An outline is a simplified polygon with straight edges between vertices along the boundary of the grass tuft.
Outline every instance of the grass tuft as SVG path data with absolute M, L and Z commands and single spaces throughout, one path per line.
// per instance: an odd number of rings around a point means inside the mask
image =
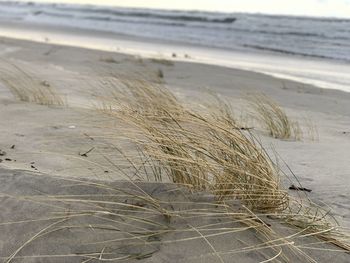
M 51 85 L 48 81 L 44 80 L 40 80 L 35 77 L 34 74 L 29 73 L 19 66 L 18 66 L 13 63 L 7 62 L 7 68 L 0 68 L 0 81 L 4 83 L 6 87 L 8 87 L 13 95 L 19 100 L 25 102 L 35 103 L 41 105 L 49 105 L 64 106 L 66 103 Z
M 103 108 L 106 112 L 123 120 L 130 125 L 130 130 L 125 133 L 138 147 L 151 165 L 153 171 L 158 171 L 154 179 L 163 181 L 167 178 L 176 183 L 198 190 L 210 190 L 216 195 L 218 200 L 232 199 L 238 199 L 251 209 L 261 211 L 273 211 L 285 209 L 288 205 L 288 199 L 286 194 L 280 187 L 278 171 L 265 151 L 249 131 L 242 131 L 241 127 L 237 126 L 229 106 L 218 98 L 215 110 L 211 107 L 205 109 L 203 114 L 199 112 L 193 111 L 181 104 L 173 94 L 162 85 L 154 86 L 140 81 L 126 84 L 127 91 L 116 90 L 113 95 L 114 101 L 110 101 L 116 106 Z
M 292 121 L 278 103 L 274 101 L 270 98 L 262 94 L 257 95 L 252 95 L 247 97 L 248 100 L 254 111 L 253 115 L 264 127 L 268 131 L 270 136 L 280 139 L 289 139 L 300 140 L 302 137 L 302 131 L 297 121 Z

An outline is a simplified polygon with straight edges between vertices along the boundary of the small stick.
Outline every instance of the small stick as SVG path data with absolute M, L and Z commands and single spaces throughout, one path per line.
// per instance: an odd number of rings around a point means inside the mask
M 94 150 L 95 147 L 92 147 L 92 148 L 87 151 L 88 152 L 82 153 L 84 154 L 79 153 L 79 155 L 84 157 L 88 157 L 87 154 Z

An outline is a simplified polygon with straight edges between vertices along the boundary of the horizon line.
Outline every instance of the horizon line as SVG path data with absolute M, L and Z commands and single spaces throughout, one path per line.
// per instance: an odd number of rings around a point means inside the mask
M 59 4 L 65 5 L 80 6 L 105 7 L 128 9 L 159 10 L 163 11 L 186 12 L 204 12 L 211 13 L 234 14 L 241 14 L 256 15 L 277 16 L 275 17 L 282 16 L 296 17 L 309 18 L 321 18 L 343 20 L 350 20 L 350 16 L 348 17 L 343 16 L 327 15 L 304 14 L 292 13 L 283 13 L 285 12 L 278 13 L 270 12 L 248 11 L 227 11 L 217 10 L 197 9 L 175 8 L 150 7 L 146 7 L 140 6 L 141 7 L 133 6 L 122 6 L 114 4 L 106 3 L 71 3 L 63 1 L 55 0 L 0 0 L 0 2 L 17 3 L 28 3 L 26 4 L 34 3 L 50 5 Z

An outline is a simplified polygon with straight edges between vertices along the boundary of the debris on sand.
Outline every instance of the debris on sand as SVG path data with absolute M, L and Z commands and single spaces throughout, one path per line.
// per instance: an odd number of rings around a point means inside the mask
M 88 152 L 83 153 L 79 153 L 79 155 L 84 157 L 88 157 L 88 155 L 87 154 L 94 150 L 95 147 L 92 147 L 92 148 L 87 151 Z
M 306 188 L 302 187 L 298 187 L 294 185 L 292 185 L 288 188 L 291 190 L 302 191 L 310 192 L 313 190 Z

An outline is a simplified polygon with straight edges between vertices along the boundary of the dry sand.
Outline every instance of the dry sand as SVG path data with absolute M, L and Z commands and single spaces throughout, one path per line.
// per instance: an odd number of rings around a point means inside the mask
M 151 81 L 156 81 L 157 72 L 160 68 L 164 74 L 164 81 L 175 94 L 186 100 L 200 100 L 203 89 L 209 89 L 221 94 L 230 101 L 240 115 L 244 101 L 240 98 L 250 92 L 262 92 L 273 98 L 286 108 L 287 112 L 302 123 L 309 117 L 317 127 L 320 140 L 309 140 L 307 133 L 302 141 L 283 141 L 269 138 L 264 132 L 258 132 L 266 148 L 275 149 L 298 177 L 304 186 L 313 190 L 309 196 L 319 203 L 327 203 L 334 214 L 344 226 L 350 226 L 350 164 L 349 160 L 350 138 L 350 93 L 333 90 L 328 90 L 246 71 L 194 63 L 176 62 L 167 65 L 156 61 L 146 60 L 122 54 L 0 38 L 0 72 L 7 72 L 0 76 L 0 149 L 7 154 L 1 157 L 0 169 L 0 224 L 11 221 L 29 219 L 39 215 L 46 216 L 52 211 L 41 205 L 11 198 L 7 194 L 18 195 L 82 193 L 87 191 L 84 187 L 72 189 L 58 186 L 67 185 L 63 178 L 76 178 L 88 180 L 114 181 L 122 179 L 113 164 L 118 162 L 113 145 L 117 143 L 114 135 L 118 132 L 118 124 L 104 117 L 94 109 L 103 91 L 96 88 L 112 75 L 132 76 L 139 75 L 146 76 Z M 39 105 L 17 101 L 7 87 L 1 81 L 4 76 L 14 75 L 21 84 L 21 76 L 18 72 L 19 67 L 41 82 L 47 83 L 63 96 L 67 105 L 63 107 Z M 215 256 L 199 257 L 209 251 L 203 241 L 159 246 L 152 248 L 125 248 L 125 254 L 144 255 L 150 253 L 151 257 L 143 259 L 139 262 L 219 262 Z M 61 233 L 58 232 L 52 242 L 39 241 L 36 245 L 27 247 L 23 253 L 66 254 L 98 250 L 102 248 L 84 244 L 95 240 L 86 240 L 88 234 L 77 231 L 65 230 Z M 41 223 L 30 224 L 0 225 L 0 258 L 4 259 L 34 233 L 45 226 Z M 318 251 L 308 251 L 320 262 L 350 262 L 349 254 Z M 229 254 L 223 258 L 225 262 L 249 262 L 257 262 L 264 261 L 260 254 L 254 253 Z M 229 237 L 212 240 L 217 247 L 223 247 L 229 242 L 233 242 L 233 246 L 239 246 L 240 242 L 255 242 L 251 233 L 240 236 L 243 240 L 238 241 Z M 13 262 L 76 262 L 82 262 L 81 258 L 58 258 L 49 260 L 45 258 L 19 259 Z M 182 201 L 182 195 L 175 193 L 172 200 Z M 145 189 L 151 192 L 154 186 L 146 185 Z M 86 157 L 80 155 L 94 148 Z M 174 236 L 168 235 L 164 240 L 171 240 Z M 87 241 L 77 244 L 77 239 Z M 295 258 L 294 262 L 304 262 Z M 163 194 L 161 198 L 170 198 Z M 192 224 L 200 224 L 194 220 Z

